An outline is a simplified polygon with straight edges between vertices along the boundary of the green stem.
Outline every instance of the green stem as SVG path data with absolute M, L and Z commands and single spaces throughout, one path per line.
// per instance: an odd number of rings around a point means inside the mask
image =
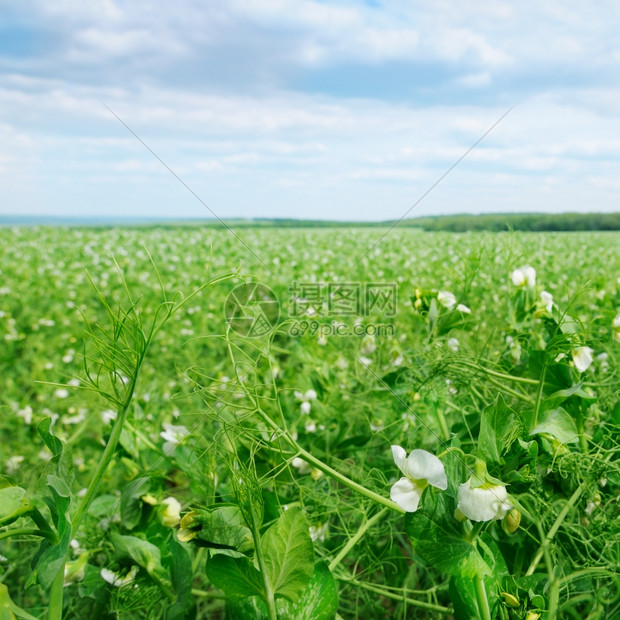
M 386 507 L 401 513 L 405 513 L 405 510 L 392 501 L 372 491 L 348 478 L 336 470 L 332 468 L 302 448 L 291 438 L 285 434 L 283 437 L 293 448 L 297 450 L 301 457 L 329 476 L 351 489 Z
M 536 396 L 532 425 L 530 431 L 536 428 L 538 424 L 538 418 L 541 405 L 542 401 L 542 396 L 543 390 L 547 367 L 547 362 L 546 357 L 544 363 L 543 361 L 543 366 Z
M 481 620 L 491 620 L 491 614 L 488 600 L 483 578 L 478 574 L 474 579 L 476 595 L 478 605 L 481 616 Z
M 0 540 L 14 536 L 37 536 L 46 538 L 52 542 L 56 542 L 56 536 L 51 532 L 33 528 L 22 528 L 16 529 L 8 530 L 4 532 L 0 533 Z
M 401 594 L 387 590 L 386 589 L 345 577 L 337 576 L 336 578 L 340 581 L 354 585 L 358 587 L 380 595 L 386 598 L 406 603 L 406 604 L 445 614 L 451 614 L 452 610 L 449 608 L 434 604 L 406 597 Z
M 51 585 L 48 612 L 48 620 L 62 620 L 63 604 L 64 578 L 65 565 L 65 561 L 63 560 L 62 564 Z
M 441 408 L 437 406 L 436 412 L 439 425 L 445 441 L 449 441 L 450 437 L 450 432 L 448 428 L 444 414 Z
M 386 514 L 388 508 L 384 508 L 371 518 L 365 521 L 360 527 L 354 536 L 350 538 L 348 542 L 339 553 L 332 561 L 329 565 L 329 569 L 333 572 L 336 567 L 346 556 L 365 534 L 368 530 L 371 527 L 381 518 Z
M 133 396 L 139 369 L 139 364 L 130 385 L 126 400 L 118 414 L 114 422 L 111 434 L 104 450 L 103 454 L 91 479 L 86 492 L 81 501 L 72 520 L 72 528 L 73 532 L 77 532 L 80 523 L 95 494 L 116 449 L 123 428 L 126 415 Z
M 483 372 L 491 376 L 519 383 L 534 385 L 538 385 L 539 381 L 535 379 L 531 379 L 524 377 L 519 377 L 495 371 L 485 367 L 478 364 L 474 364 L 469 362 L 460 362 L 464 365 L 469 367 Z
M 571 509 L 576 503 L 587 486 L 587 482 L 584 481 L 575 491 L 569 499 L 546 536 L 540 546 L 526 573 L 526 577 L 532 575 L 536 569 L 543 555 L 545 550 L 557 532 L 563 521 Z
M 252 522 L 252 533 L 255 549 L 255 554 L 259 567 L 260 572 L 263 578 L 267 607 L 270 620 L 277 620 L 277 613 L 275 605 L 275 599 L 273 590 L 270 583 L 260 543 L 261 544 L 259 530 L 253 509 L 250 507 Z

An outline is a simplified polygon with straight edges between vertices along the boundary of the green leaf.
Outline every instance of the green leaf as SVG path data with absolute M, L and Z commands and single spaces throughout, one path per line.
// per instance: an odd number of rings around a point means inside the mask
M 482 617 L 478 605 L 474 582 L 471 578 L 466 578 L 455 575 L 450 578 L 449 587 L 449 593 L 454 609 L 454 616 L 455 620 L 474 620 Z
M 523 427 L 517 413 L 507 406 L 502 396 L 498 395 L 494 403 L 482 411 L 480 426 L 478 446 L 478 455 L 489 463 L 499 463 L 502 455 L 508 451 L 513 443 L 523 432 Z
M 51 418 L 46 416 L 40 423 L 37 428 L 38 431 L 44 442 L 51 452 L 54 457 L 58 456 L 61 454 L 63 447 L 62 441 L 50 433 Z
M 69 527 L 66 527 L 59 543 L 55 545 L 50 546 L 47 541 L 43 541 L 41 549 L 44 550 L 39 557 L 36 565 L 39 584 L 45 590 L 49 589 L 54 579 L 64 563 L 68 551 L 71 538 L 71 532 Z
M 134 536 L 126 536 L 113 532 L 111 536 L 111 540 L 115 547 L 115 550 L 118 556 L 128 556 L 138 565 L 145 569 L 149 575 L 158 582 L 167 579 L 167 573 L 163 568 L 161 564 L 161 553 L 159 548 L 150 542 Z
M 184 522 L 181 526 L 193 530 L 200 527 L 196 541 L 198 545 L 219 549 L 230 549 L 244 553 L 251 550 L 254 544 L 251 531 L 246 525 L 241 511 L 238 506 L 225 506 L 212 510 L 202 510 L 191 512 L 191 518 L 186 520 L 192 523 L 187 527 Z
M 302 592 L 297 602 L 293 604 L 284 599 L 279 599 L 277 605 L 278 617 L 294 620 L 333 620 L 337 613 L 339 602 L 337 584 L 326 563 L 320 561 L 315 565 L 313 574 L 309 583 Z
M 315 566 L 311 580 L 301 594 L 297 602 L 292 603 L 282 597 L 278 599 L 276 605 L 279 620 L 333 620 L 336 616 L 339 604 L 337 584 L 325 562 L 318 562 Z M 230 599 L 227 605 L 228 620 L 267 620 L 269 616 L 265 602 L 257 596 L 240 599 Z
M 143 477 L 134 480 L 125 487 L 121 495 L 120 505 L 121 517 L 121 523 L 128 531 L 133 529 L 141 522 L 144 507 L 144 503 L 140 498 L 148 493 L 150 489 L 151 483 L 149 478 Z
M 172 560 L 170 568 L 171 578 L 173 589 L 176 595 L 176 599 L 172 606 L 169 607 L 166 613 L 166 620 L 193 620 L 196 616 L 196 606 L 191 592 L 193 583 L 193 572 L 192 563 L 189 555 L 185 548 L 172 537 L 169 541 L 168 546 Z
M 232 557 L 222 554 L 215 554 L 207 563 L 206 569 L 207 575 L 211 583 L 231 597 L 247 597 L 255 595 L 265 596 L 264 583 L 260 573 L 246 557 Z
M 275 525 L 271 526 L 261 538 L 261 546 L 268 580 L 274 594 L 282 596 L 294 602 L 303 588 L 308 584 L 312 576 L 314 568 L 314 560 L 313 545 L 309 533 L 308 525 L 304 515 L 300 508 L 294 507 L 285 511 Z
M 575 423 L 570 414 L 560 407 L 546 413 L 545 419 L 539 423 L 537 427 L 530 432 L 531 435 L 540 435 L 553 438 L 557 440 L 561 443 L 574 443 L 578 442 L 578 433 Z
M 8 486 L 0 489 L 0 526 L 8 525 L 21 516 L 28 513 L 35 507 L 27 496 L 26 490 L 20 487 L 14 486 Z
M 405 528 L 410 538 L 412 546 L 416 552 L 426 563 L 440 571 L 450 575 L 457 575 L 465 577 L 472 577 L 477 574 L 486 575 L 491 571 L 478 552 L 475 546 L 463 539 L 461 532 L 457 529 L 458 523 L 453 516 L 454 508 L 447 497 L 441 493 L 434 493 L 427 490 L 423 499 L 423 507 L 414 513 L 406 513 L 405 518 Z
M 35 617 L 24 610 L 14 603 L 9 594 L 7 586 L 4 584 L 0 584 L 0 620 L 14 620 L 17 618 L 24 620 L 37 620 Z

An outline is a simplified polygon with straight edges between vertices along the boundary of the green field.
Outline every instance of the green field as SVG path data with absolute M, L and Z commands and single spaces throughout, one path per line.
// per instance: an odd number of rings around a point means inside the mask
M 520 233 L 457 233 L 378 228 L 245 228 L 235 231 L 185 227 L 114 228 L 0 227 L 0 362 L 2 366 L 0 477 L 0 618 L 307 618 L 608 619 L 620 617 L 619 443 L 620 405 L 620 232 Z M 253 292 L 257 282 L 274 292 L 243 304 L 239 291 Z

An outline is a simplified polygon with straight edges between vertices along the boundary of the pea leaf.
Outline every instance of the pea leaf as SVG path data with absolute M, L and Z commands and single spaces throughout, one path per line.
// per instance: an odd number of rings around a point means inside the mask
M 27 496 L 26 490 L 20 487 L 14 486 L 8 486 L 0 489 L 0 526 L 8 525 L 21 516 L 29 512 L 33 509 L 34 505 Z
M 523 432 L 523 427 L 517 413 L 507 406 L 502 396 L 498 395 L 494 403 L 483 410 L 481 417 L 478 446 L 478 455 L 489 463 L 499 463 L 502 455 L 508 451 L 513 443 Z
M 490 569 L 479 554 L 475 546 L 462 538 L 462 534 L 457 528 L 458 522 L 453 518 L 454 508 L 444 494 L 431 492 L 427 490 L 423 498 L 423 507 L 414 513 L 408 513 L 405 517 L 405 529 L 410 538 L 412 546 L 416 552 L 424 561 L 438 570 L 447 574 L 467 577 L 471 577 L 477 574 L 486 575 L 490 573 Z
M 257 595 L 262 597 L 265 595 L 264 582 L 260 573 L 246 557 L 233 557 L 222 554 L 215 554 L 207 563 L 206 569 L 207 575 L 211 582 L 231 597 L 246 597 Z
M 134 536 L 123 535 L 113 532 L 111 536 L 111 540 L 114 545 L 117 555 L 121 557 L 126 556 L 130 557 L 135 563 L 145 569 L 149 575 L 159 583 L 167 579 L 167 573 L 163 568 L 161 564 L 161 553 L 159 548 L 150 542 Z
M 537 435 L 550 436 L 562 443 L 574 443 L 578 442 L 578 432 L 574 421 L 568 412 L 561 407 L 556 409 L 546 412 L 546 417 L 539 423 L 537 427 L 530 432 L 531 435 Z
M 169 607 L 166 613 L 166 620 L 193 620 L 196 616 L 196 605 L 191 593 L 193 582 L 193 572 L 191 559 L 185 548 L 172 537 L 168 544 L 168 548 L 171 554 L 171 563 L 170 570 L 173 589 L 176 595 L 176 599 L 172 606 Z
M 275 595 L 280 595 L 294 602 L 303 588 L 309 583 L 313 573 L 314 562 L 313 545 L 309 533 L 308 524 L 300 508 L 294 507 L 284 512 L 275 525 L 271 526 L 261 538 L 261 546 L 268 580 Z

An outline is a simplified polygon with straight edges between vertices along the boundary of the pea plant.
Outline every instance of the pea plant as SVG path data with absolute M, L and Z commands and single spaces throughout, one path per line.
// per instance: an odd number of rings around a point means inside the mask
M 186 297 L 171 293 L 154 266 L 159 297 L 139 298 L 123 278 L 113 299 L 94 287 L 108 324 L 84 311 L 86 337 L 75 398 L 98 397 L 105 406 L 101 433 L 84 424 L 64 438 L 50 416 L 37 423 L 37 442 L 48 457 L 31 485 L 18 468 L 0 479 L 0 538 L 5 565 L 0 586 L 1 618 L 217 618 L 252 619 L 414 618 L 501 619 L 611 618 L 619 614 L 617 498 L 619 485 L 617 371 L 610 361 L 617 358 L 620 324 L 612 303 L 599 305 L 590 324 L 580 315 L 579 294 L 560 303 L 537 283 L 537 271 L 528 264 L 508 271 L 486 319 L 467 285 L 457 292 L 414 285 L 398 322 L 406 337 L 339 339 L 309 333 L 291 336 L 289 318 L 258 338 L 240 334 L 213 315 L 204 331 L 179 334 L 180 319 L 196 302 L 253 279 L 236 272 L 214 277 Z M 179 408 L 169 417 L 160 416 L 141 386 L 162 390 L 165 371 L 181 376 L 170 399 Z M 176 368 L 160 362 L 177 352 Z

